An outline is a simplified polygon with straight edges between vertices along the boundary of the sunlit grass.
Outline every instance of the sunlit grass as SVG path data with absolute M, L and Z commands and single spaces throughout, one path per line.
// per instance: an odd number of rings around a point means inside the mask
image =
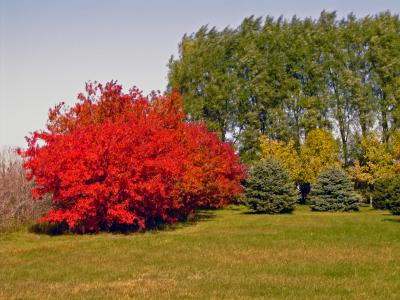
M 261 215 L 247 214 L 244 208 L 233 207 L 225 210 L 203 212 L 203 217 L 199 222 L 156 232 L 138 233 L 129 235 L 113 234 L 49 236 L 25 232 L 0 233 L 0 299 L 110 299 L 145 298 L 158 299 L 175 298 L 218 299 L 245 299 L 249 298 L 270 299 L 278 298 L 297 299 L 400 299 L 400 217 L 394 217 L 383 211 L 377 211 L 366 208 L 357 213 L 318 213 L 309 211 L 309 207 L 299 207 L 292 215 Z

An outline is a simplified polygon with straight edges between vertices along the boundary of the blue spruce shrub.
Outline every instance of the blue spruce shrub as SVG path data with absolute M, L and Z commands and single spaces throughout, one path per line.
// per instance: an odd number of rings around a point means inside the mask
M 354 187 L 348 175 L 343 169 L 336 167 L 332 167 L 321 172 L 318 177 L 315 185 L 311 189 L 310 197 L 311 209 L 315 211 L 357 211 L 362 198 L 354 191 Z
M 290 213 L 293 209 L 298 197 L 294 183 L 290 180 L 289 171 L 278 161 L 274 159 L 266 159 L 258 162 L 250 169 L 248 178 L 245 187 L 245 202 L 247 206 L 257 213 L 277 214 L 280 213 Z

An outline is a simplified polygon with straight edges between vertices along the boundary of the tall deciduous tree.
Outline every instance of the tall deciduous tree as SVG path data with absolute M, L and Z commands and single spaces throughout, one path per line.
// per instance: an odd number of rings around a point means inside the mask
M 331 134 L 327 131 L 323 129 L 314 129 L 308 133 L 305 143 L 301 147 L 301 154 L 300 156 L 302 165 L 302 169 L 300 175 L 303 182 L 314 183 L 318 175 L 321 171 L 329 167 L 336 166 L 340 166 L 338 145 Z
M 261 159 L 267 159 L 272 158 L 279 161 L 289 170 L 290 176 L 292 181 L 297 182 L 301 181 L 300 175 L 302 166 L 299 155 L 295 147 L 295 144 L 293 140 L 286 144 L 286 143 L 282 141 L 274 140 L 268 138 L 262 135 L 260 142 L 261 154 Z
M 351 168 L 349 168 L 349 172 L 352 178 L 359 187 L 367 187 L 371 193 L 372 192 L 376 181 L 382 179 L 392 176 L 394 174 L 395 170 L 392 156 L 388 149 L 387 145 L 381 143 L 377 136 L 373 134 L 370 134 L 363 138 L 360 143 L 360 151 L 359 158 Z M 369 192 L 370 203 L 372 206 L 372 194 Z
M 375 19 L 368 21 L 371 33 L 370 39 L 368 45 L 368 59 L 371 64 L 371 70 L 370 74 L 375 98 L 379 112 L 378 116 L 380 123 L 383 143 L 388 143 L 393 132 L 399 125 L 400 109 L 398 102 L 400 98 L 400 22 L 398 16 L 393 16 L 388 12 L 379 14 Z
M 300 19 L 294 16 L 291 20 L 248 17 L 236 28 L 227 28 L 220 31 L 203 27 L 198 32 L 183 37 L 177 58 L 171 58 L 169 66 L 169 87 L 180 91 L 190 119 L 198 120 L 203 119 L 211 130 L 219 131 L 222 138 L 230 139 L 240 152 L 242 160 L 248 162 L 257 159 L 260 150 L 259 137 L 264 135 L 271 139 L 287 142 L 294 139 L 296 148 L 300 147 L 308 133 L 315 128 L 324 128 L 340 139 L 341 157 L 344 165 L 350 166 L 356 158 L 352 149 L 359 131 L 364 138 L 378 125 L 384 143 L 389 144 L 394 131 L 399 127 L 400 113 L 398 102 L 400 98 L 400 22 L 398 16 L 388 12 L 373 16 L 357 18 L 352 14 L 338 21 L 335 13 L 323 11 L 318 19 Z
M 308 133 L 305 143 L 301 145 L 300 152 L 301 167 L 300 176 L 300 185 L 299 185 L 302 198 L 302 203 L 305 203 L 307 196 L 316 180 L 318 175 L 324 170 L 330 167 L 336 166 L 340 166 L 338 145 L 329 132 L 323 129 L 314 129 Z

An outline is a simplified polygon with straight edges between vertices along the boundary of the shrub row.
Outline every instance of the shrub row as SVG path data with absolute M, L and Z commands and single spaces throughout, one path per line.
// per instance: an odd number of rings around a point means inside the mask
M 268 213 L 272 214 L 279 213 L 287 213 L 293 210 L 298 196 L 295 190 L 295 184 L 290 180 L 288 172 L 280 162 L 272 158 L 262 160 L 257 163 L 250 169 L 248 178 L 245 189 L 247 206 L 257 213 Z M 333 167 L 320 172 L 316 183 L 313 187 L 310 195 L 311 209 L 315 211 L 357 211 L 361 198 L 355 193 L 353 185 L 346 172 L 342 168 Z

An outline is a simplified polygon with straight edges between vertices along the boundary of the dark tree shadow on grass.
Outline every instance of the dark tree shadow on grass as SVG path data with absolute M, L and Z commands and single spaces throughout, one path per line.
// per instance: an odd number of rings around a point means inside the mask
M 208 208 L 207 209 L 203 209 L 198 211 L 195 213 L 188 216 L 186 220 L 182 220 L 172 224 L 161 224 L 155 228 L 148 229 L 147 231 L 151 232 L 166 231 L 175 231 L 184 228 L 197 225 L 198 223 L 207 222 L 211 221 L 216 218 L 216 211 L 219 209 Z
M 253 211 L 244 211 L 246 212 L 242 212 L 241 214 L 248 215 L 263 215 L 267 216 L 282 215 L 290 215 L 294 212 L 293 211 L 278 213 L 269 213 Z
M 398 218 L 394 219 L 396 218 L 385 218 L 381 220 L 384 222 L 389 222 L 400 223 L 400 219 Z
M 118 226 L 105 230 L 99 231 L 102 232 L 117 234 L 123 234 L 128 235 L 134 233 L 144 233 L 148 232 L 153 233 L 165 231 L 173 231 L 190 226 L 193 226 L 201 222 L 205 222 L 210 221 L 216 217 L 216 213 L 217 209 L 203 209 L 189 215 L 175 223 L 171 224 L 163 222 L 159 222 L 149 227 L 144 230 L 139 230 L 137 226 Z M 29 227 L 28 231 L 32 233 L 44 235 L 53 236 L 72 234 L 97 234 L 94 232 L 73 232 L 69 230 L 67 224 L 64 222 L 57 224 L 41 223 L 37 223 Z
M 241 211 L 242 209 L 240 205 L 235 205 L 233 206 L 233 205 L 226 208 L 227 210 L 236 211 Z
M 66 224 L 66 223 L 63 222 L 58 224 L 42 223 L 36 223 L 32 225 L 28 228 L 28 231 L 32 233 L 44 235 L 55 236 L 64 234 L 68 233 L 68 228 Z

